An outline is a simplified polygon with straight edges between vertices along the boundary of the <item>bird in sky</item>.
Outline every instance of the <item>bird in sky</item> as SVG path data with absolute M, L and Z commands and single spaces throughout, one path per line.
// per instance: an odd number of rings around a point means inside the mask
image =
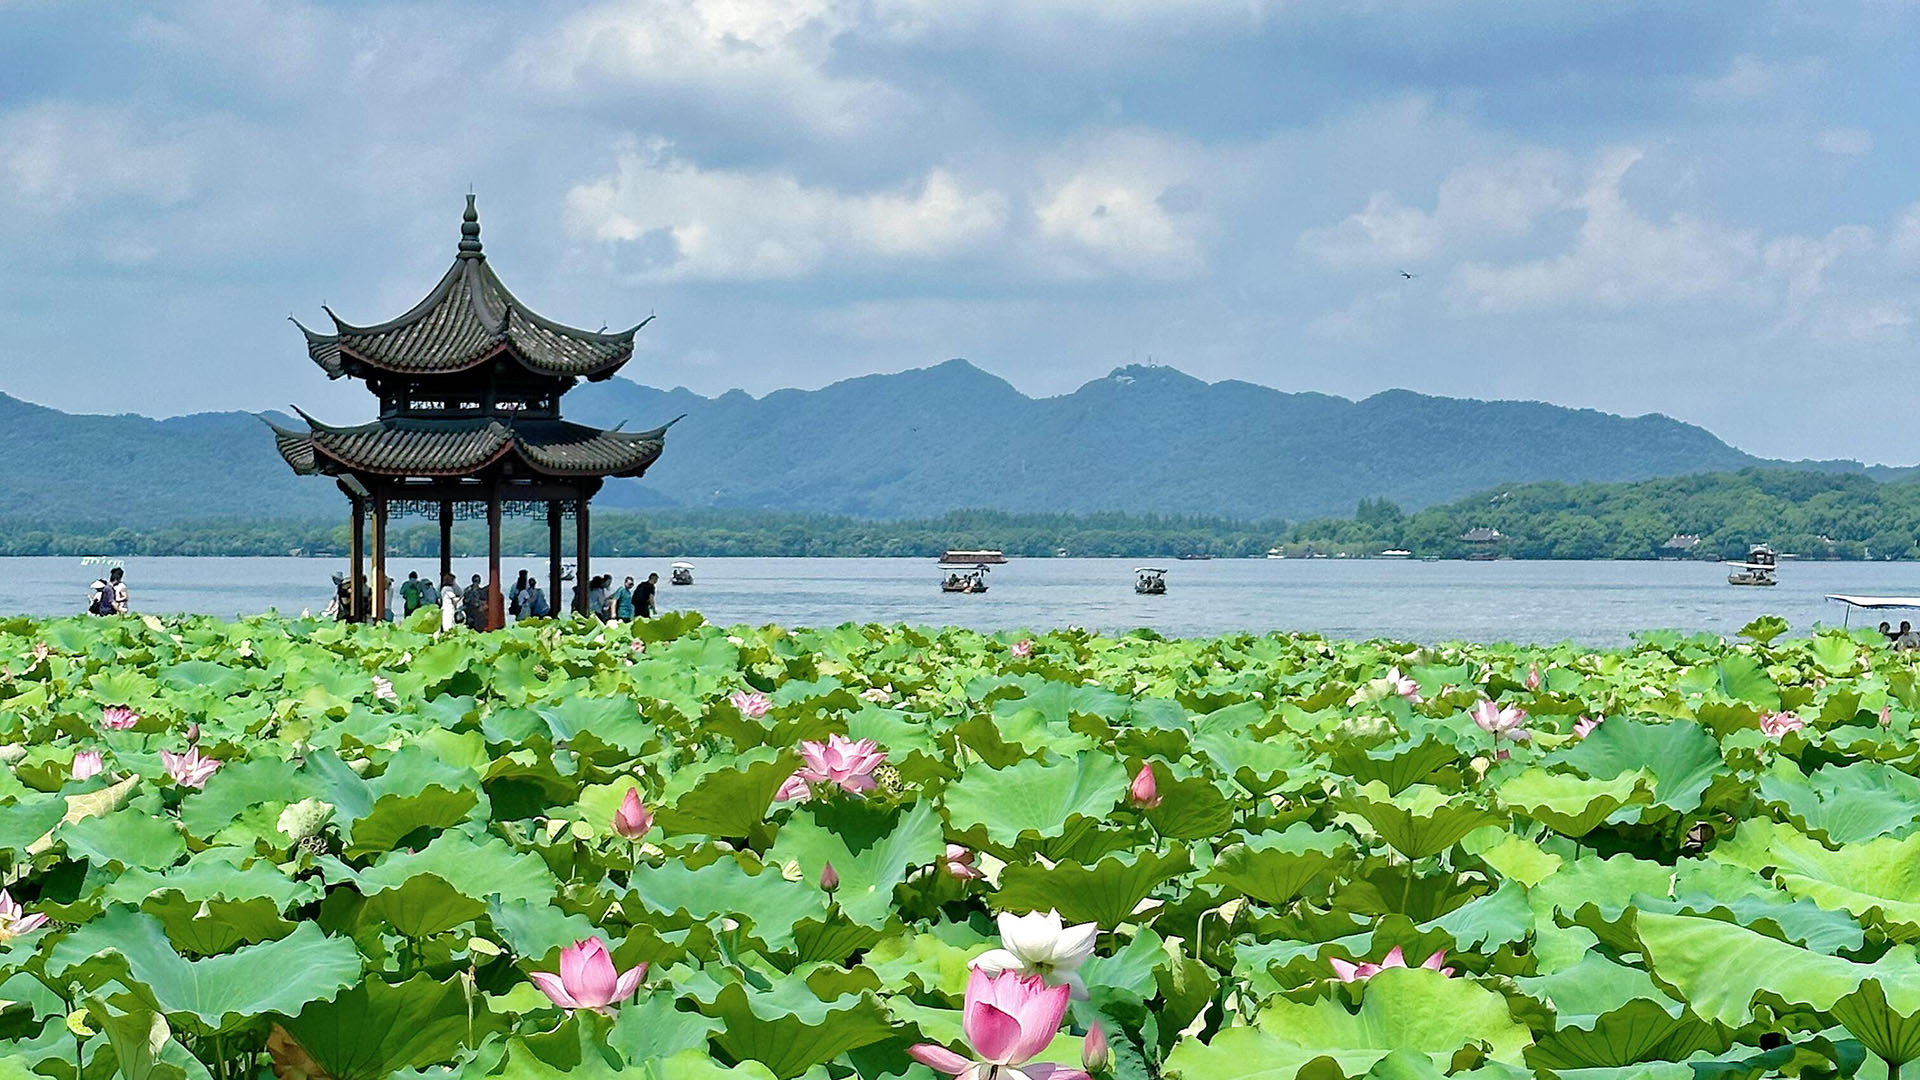
M 1412 280 L 1418 277 L 1418 275 L 1404 270 L 1398 271 L 1404 279 Z

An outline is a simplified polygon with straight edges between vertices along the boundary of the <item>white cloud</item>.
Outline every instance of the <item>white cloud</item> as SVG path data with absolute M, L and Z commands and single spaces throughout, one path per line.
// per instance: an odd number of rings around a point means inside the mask
M 160 133 L 138 127 L 124 110 L 49 100 L 0 115 L 0 203 L 28 216 L 48 216 L 83 209 L 107 200 L 132 198 L 146 204 L 165 205 L 185 200 L 194 189 L 198 163 L 197 134 L 189 130 Z
M 1401 290 L 1379 290 L 1357 295 L 1346 307 L 1327 312 L 1310 321 L 1305 328 L 1306 335 L 1320 340 L 1346 344 L 1368 344 L 1386 339 L 1403 321 L 1406 302 Z
M 1754 101 L 1779 93 L 1804 90 L 1808 83 L 1824 73 L 1826 65 L 1817 58 L 1771 60 L 1752 53 L 1744 53 L 1735 57 L 1726 70 L 1716 76 L 1696 80 L 1692 86 L 1692 95 L 1697 102 L 1713 105 L 1735 105 Z
M 1820 131 L 1815 137 L 1815 145 L 1823 152 L 1843 157 L 1862 157 L 1871 152 L 1875 141 L 1869 132 L 1858 128 L 1836 127 Z
M 621 152 L 613 175 L 571 188 L 566 197 L 567 226 L 577 235 L 624 247 L 637 276 L 653 279 L 767 279 L 799 277 L 834 261 L 938 259 L 966 253 L 1004 232 L 1008 215 L 1005 197 L 996 191 L 970 187 L 945 170 L 934 168 L 909 188 L 853 193 L 807 185 L 788 173 L 706 170 L 674 156 L 658 143 Z
M 840 135 L 857 134 L 900 105 L 899 92 L 881 80 L 832 74 L 827 68 L 834 39 L 861 25 L 857 6 L 832 0 L 618 0 L 586 9 L 563 20 L 555 30 L 530 42 L 517 56 L 517 66 L 529 84 L 550 92 L 569 93 L 684 88 L 697 90 L 722 101 L 746 103 L 796 121 L 817 132 Z
M 1208 224 L 1203 167 L 1186 148 L 1162 137 L 1131 132 L 1109 134 L 1046 168 L 1032 207 L 1038 241 L 1054 272 L 1069 277 L 1090 277 L 1115 272 L 1152 278 L 1176 278 L 1198 273 L 1205 263 L 1200 234 Z
M 1330 265 L 1341 267 L 1415 264 L 1445 250 L 1472 249 L 1488 239 L 1520 236 L 1531 230 L 1543 215 L 1561 205 L 1567 164 L 1563 155 L 1544 151 L 1527 151 L 1497 162 L 1466 166 L 1451 172 L 1439 186 L 1433 211 L 1403 205 L 1389 192 L 1374 192 L 1364 209 L 1333 226 L 1309 229 L 1300 236 L 1299 247 Z
M 1638 150 L 1616 149 L 1603 154 L 1586 190 L 1569 204 L 1585 215 L 1571 246 L 1559 254 L 1508 264 L 1478 262 L 1461 265 L 1454 274 L 1453 289 L 1468 306 L 1484 312 L 1505 312 L 1556 305 L 1618 308 L 1721 296 L 1747 283 L 1761 265 L 1761 243 L 1755 231 L 1730 227 L 1680 212 L 1655 221 L 1632 207 L 1621 190 L 1622 181 L 1641 156 Z

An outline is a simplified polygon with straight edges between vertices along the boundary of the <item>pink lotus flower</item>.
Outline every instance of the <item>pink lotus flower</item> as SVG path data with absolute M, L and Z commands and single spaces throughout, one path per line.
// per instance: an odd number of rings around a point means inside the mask
M 653 825 L 653 817 L 640 800 L 637 789 L 629 788 L 624 799 L 612 818 L 611 828 L 619 836 L 630 841 L 636 840 L 646 834 Z
M 15 901 L 5 889 L 0 889 L 0 944 L 4 944 L 13 938 L 33 931 L 45 925 L 48 920 L 44 914 L 25 914 L 22 906 Z
M 1493 735 L 1496 742 L 1503 737 L 1515 742 L 1524 742 L 1530 740 L 1530 733 L 1525 726 L 1527 719 L 1526 713 L 1516 706 L 1500 707 L 1490 700 L 1484 699 L 1473 707 L 1470 714 L 1473 721 L 1477 726 Z
M 1884 704 L 1879 713 L 1879 726 L 1884 727 L 1890 726 L 1890 714 L 1891 708 L 1890 704 Z
M 538 971 L 530 972 L 528 977 L 553 1003 L 567 1010 L 586 1009 L 607 1012 L 610 1006 L 632 996 L 649 966 L 643 962 L 623 973 L 618 972 L 605 943 L 599 937 L 576 941 L 562 950 L 559 962 L 560 974 Z
M 1530 670 L 1524 681 L 1526 688 L 1530 691 L 1538 691 L 1542 684 L 1541 674 L 1537 663 L 1530 665 Z
M 1102 1025 L 1096 1020 L 1091 1025 L 1082 1045 L 1082 1058 L 1083 1068 L 1090 1073 L 1104 1071 L 1112 1061 L 1111 1050 Z
M 1577 739 L 1583 739 L 1589 735 L 1601 725 L 1603 718 L 1588 718 L 1583 716 L 1579 718 L 1573 727 L 1573 732 Z
M 382 699 L 390 701 L 397 701 L 397 695 L 391 680 L 375 674 L 371 679 L 374 698 L 378 700 Z
M 1357 964 L 1331 957 L 1329 963 L 1339 981 L 1346 983 L 1361 982 L 1387 968 L 1407 968 L 1407 964 L 1401 946 L 1396 946 L 1390 950 L 1379 964 L 1364 962 Z M 1449 977 L 1455 973 L 1453 968 L 1444 966 L 1445 950 L 1439 950 L 1430 955 L 1420 966 Z
M 975 867 L 976 853 L 960 845 L 947 843 L 942 861 L 942 869 L 951 876 L 962 881 L 978 879 L 983 876 L 983 872 Z
M 1386 674 L 1385 679 L 1391 686 L 1394 693 L 1411 703 L 1419 704 L 1422 700 L 1419 684 L 1411 678 L 1403 675 L 1396 665 L 1390 668 Z
M 872 790 L 877 786 L 871 776 L 873 770 L 886 761 L 886 755 L 871 739 L 851 740 L 835 732 L 826 743 L 803 741 L 800 747 L 804 763 L 782 786 L 775 796 L 778 801 L 806 800 L 813 784 L 832 783 L 847 791 L 858 793 Z
M 1779 739 L 1789 732 L 1803 729 L 1806 723 L 1793 712 L 1782 712 L 1763 715 L 1759 720 L 1759 728 L 1767 737 Z
M 736 691 L 730 695 L 729 700 L 743 717 L 758 719 L 764 717 L 770 709 L 770 699 L 764 694 L 757 691 Z
M 70 767 L 70 776 L 72 780 L 85 780 L 101 772 L 103 768 L 103 759 L 100 751 L 84 750 L 76 753 Z
M 1161 804 L 1162 799 L 1157 790 L 1157 783 L 1151 763 L 1143 763 L 1129 787 L 1129 802 L 1138 809 L 1153 809 Z
M 33 655 L 36 662 L 47 658 L 50 653 L 49 647 L 43 642 L 37 642 L 33 648 Z
M 1057 1033 L 1069 1001 L 1066 986 L 1047 987 L 1040 978 L 1007 972 L 993 978 L 976 969 L 970 976 L 965 995 L 962 1024 L 964 1036 L 979 1060 L 970 1060 L 938 1044 L 924 1043 L 911 1046 L 907 1052 L 917 1061 L 947 1075 L 965 1080 L 1014 1080 L 1090 1080 L 1084 1072 L 1046 1063 L 1026 1064 L 1045 1050 Z
M 1016 659 L 1025 659 L 1031 657 L 1033 650 L 1033 643 L 1031 639 L 1022 639 L 1011 647 L 1011 655 Z
M 101 720 L 102 726 L 110 730 L 129 730 L 139 722 L 139 715 L 126 706 L 103 706 Z
M 168 773 L 175 781 L 183 786 L 200 789 L 221 765 L 219 760 L 202 756 L 197 746 L 193 746 L 184 754 L 161 750 L 161 757 Z
M 639 640 L 635 640 L 630 643 L 629 648 L 631 654 L 643 654 L 646 650 L 646 642 Z

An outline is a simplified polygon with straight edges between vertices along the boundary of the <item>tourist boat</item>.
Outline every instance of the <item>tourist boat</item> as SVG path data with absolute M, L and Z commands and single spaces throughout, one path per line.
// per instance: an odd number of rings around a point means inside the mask
M 1776 584 L 1777 555 L 1769 545 L 1755 543 L 1750 550 L 1745 562 L 1727 561 L 1726 564 L 1737 568 L 1727 576 L 1728 584 L 1743 586 L 1772 586 Z
M 1410 559 L 1413 553 L 1408 549 L 1388 549 L 1379 553 L 1377 557 L 1385 559 L 1397 559 L 1401 560 Z
M 1190 553 L 1181 554 L 1178 558 L 1182 561 L 1205 561 L 1213 559 L 1214 555 L 1207 553 Z
M 943 592 L 954 593 L 984 593 L 988 588 L 984 576 L 989 572 L 987 566 L 982 564 L 946 565 L 943 563 L 941 569 L 948 572 L 946 578 L 942 581 L 941 588 Z
M 1285 559 L 1287 557 L 1283 550 L 1277 546 L 1269 549 L 1265 556 L 1268 559 Z
M 693 585 L 693 565 L 685 562 L 676 562 L 671 565 L 670 581 L 671 585 Z
M 1920 597 L 1902 597 L 1868 596 L 1844 594 L 1827 594 L 1825 598 L 1830 601 L 1837 601 L 1846 605 L 1846 613 L 1843 619 L 1843 628 L 1850 628 L 1850 619 L 1852 611 L 1857 608 L 1872 611 L 1904 609 L 1920 609 Z
M 1135 569 L 1136 578 L 1135 585 L 1136 593 L 1146 595 L 1165 595 L 1167 588 L 1164 575 L 1168 572 L 1165 568 L 1141 567 Z
M 1004 564 L 1007 560 L 1002 550 L 995 549 L 965 550 L 961 549 L 950 549 L 941 557 L 940 562 L 944 564 L 992 565 Z

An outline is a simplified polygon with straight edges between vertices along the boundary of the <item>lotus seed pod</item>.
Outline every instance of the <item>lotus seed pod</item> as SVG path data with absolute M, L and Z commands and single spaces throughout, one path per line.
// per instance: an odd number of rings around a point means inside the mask
M 880 788 L 891 794 L 897 795 L 904 790 L 904 783 L 898 768 L 890 764 L 883 764 L 875 767 L 870 776 Z

